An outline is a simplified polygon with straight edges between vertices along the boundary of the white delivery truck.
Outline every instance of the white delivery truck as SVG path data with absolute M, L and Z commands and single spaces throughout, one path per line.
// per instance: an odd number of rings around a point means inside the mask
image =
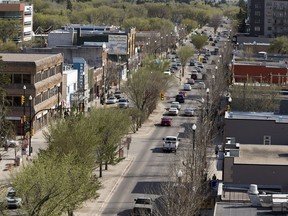
M 163 138 L 163 152 L 174 152 L 172 151 L 176 152 L 178 148 L 179 144 L 179 143 L 181 139 L 176 136 L 167 136 Z

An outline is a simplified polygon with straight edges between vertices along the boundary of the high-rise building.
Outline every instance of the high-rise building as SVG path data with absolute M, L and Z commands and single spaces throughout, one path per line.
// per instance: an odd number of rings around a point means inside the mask
M 288 34 L 288 0 L 248 0 L 248 16 L 247 23 L 249 27 L 249 31 L 251 35 L 268 37 L 271 38 L 277 37 Z
M 0 19 L 18 20 L 20 21 L 19 32 L 18 36 L 13 39 L 17 42 L 28 41 L 32 39 L 33 27 L 33 5 L 31 4 L 22 3 L 21 4 L 19 0 L 0 0 Z

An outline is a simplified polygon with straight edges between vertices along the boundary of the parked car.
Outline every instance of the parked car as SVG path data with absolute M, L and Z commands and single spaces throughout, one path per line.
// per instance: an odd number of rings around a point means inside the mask
M 205 63 L 207 63 L 207 59 L 205 58 L 203 58 L 202 62 Z
M 118 107 L 121 108 L 129 108 L 129 100 L 126 98 L 120 98 L 118 101 Z
M 188 84 L 193 85 L 195 84 L 195 80 L 190 78 L 187 80 L 187 82 Z
M 191 85 L 189 84 L 184 84 L 183 90 L 186 91 L 191 91 L 192 89 Z
M 106 104 L 116 104 L 118 100 L 115 96 L 111 96 L 107 99 Z
M 142 196 L 144 197 L 139 197 L 133 200 L 135 201 L 134 206 L 132 210 L 132 216 L 152 216 L 153 214 L 153 201 L 150 197 Z
M 22 199 L 16 196 L 16 192 L 14 188 L 10 187 L 7 190 L 7 194 L 5 198 L 5 204 L 7 208 L 17 208 L 21 207 L 22 203 Z
M 168 115 L 177 116 L 179 112 L 177 108 L 173 107 L 171 107 L 170 109 L 169 107 L 168 114 Z
M 176 101 L 180 103 L 184 103 L 185 101 L 185 96 L 182 95 L 184 94 L 178 94 L 177 96 L 176 94 L 175 101 Z
M 179 91 L 178 95 L 179 93 L 179 95 L 183 95 L 184 99 L 186 95 L 186 92 L 184 91 Z
M 114 94 L 114 95 L 117 99 L 121 98 L 121 91 L 120 90 L 116 90 Z
M 184 110 L 184 115 L 187 116 L 194 116 L 194 110 L 191 108 L 189 107 Z
M 169 70 L 167 70 L 163 72 L 165 75 L 169 75 L 170 76 L 171 75 L 171 71 Z
M 167 117 L 163 117 L 162 119 L 161 117 L 161 126 L 171 126 L 172 124 L 172 118 Z
M 181 108 L 181 106 L 179 102 L 174 101 L 171 103 L 171 107 L 174 107 L 178 109 L 179 111 Z

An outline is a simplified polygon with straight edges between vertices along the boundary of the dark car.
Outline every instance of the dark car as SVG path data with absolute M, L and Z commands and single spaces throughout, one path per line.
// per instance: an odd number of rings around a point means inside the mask
M 197 74 L 196 73 L 192 73 L 191 75 L 191 79 L 196 80 L 197 80 Z
M 172 118 L 167 117 L 163 117 L 161 120 L 161 126 L 171 126 L 172 124 Z
M 118 99 L 122 98 L 121 97 L 121 91 L 120 90 L 116 90 L 114 94 L 114 96 Z
M 185 102 L 185 98 L 182 94 L 178 94 L 177 96 L 176 94 L 175 100 L 176 102 L 183 103 Z

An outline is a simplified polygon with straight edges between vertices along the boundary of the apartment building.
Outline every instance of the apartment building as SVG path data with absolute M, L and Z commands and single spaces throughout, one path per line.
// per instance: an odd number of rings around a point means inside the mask
M 270 38 L 278 37 L 283 35 L 287 35 L 288 31 L 288 1 L 284 0 L 248 0 L 248 16 L 247 23 L 249 27 L 250 34 L 257 36 L 262 36 Z
M 7 93 L 7 99 L 10 105 L 10 111 L 7 118 L 12 121 L 16 127 L 18 134 L 21 133 L 21 121 L 25 115 L 28 122 L 32 117 L 33 126 L 34 130 L 39 129 L 48 123 L 50 118 L 56 115 L 56 108 L 62 103 L 62 85 L 63 63 L 63 54 L 46 54 L 0 53 L 4 67 L 0 69 L 2 73 L 7 74 L 10 78 L 10 83 L 4 87 Z M 22 103 L 22 95 L 25 99 L 24 106 Z
M 19 0 L 0 0 L 0 19 L 19 20 L 20 24 L 19 25 L 19 32 L 18 36 L 13 39 L 17 42 L 28 41 L 32 39 L 33 33 L 33 4 L 22 3 L 21 4 Z

